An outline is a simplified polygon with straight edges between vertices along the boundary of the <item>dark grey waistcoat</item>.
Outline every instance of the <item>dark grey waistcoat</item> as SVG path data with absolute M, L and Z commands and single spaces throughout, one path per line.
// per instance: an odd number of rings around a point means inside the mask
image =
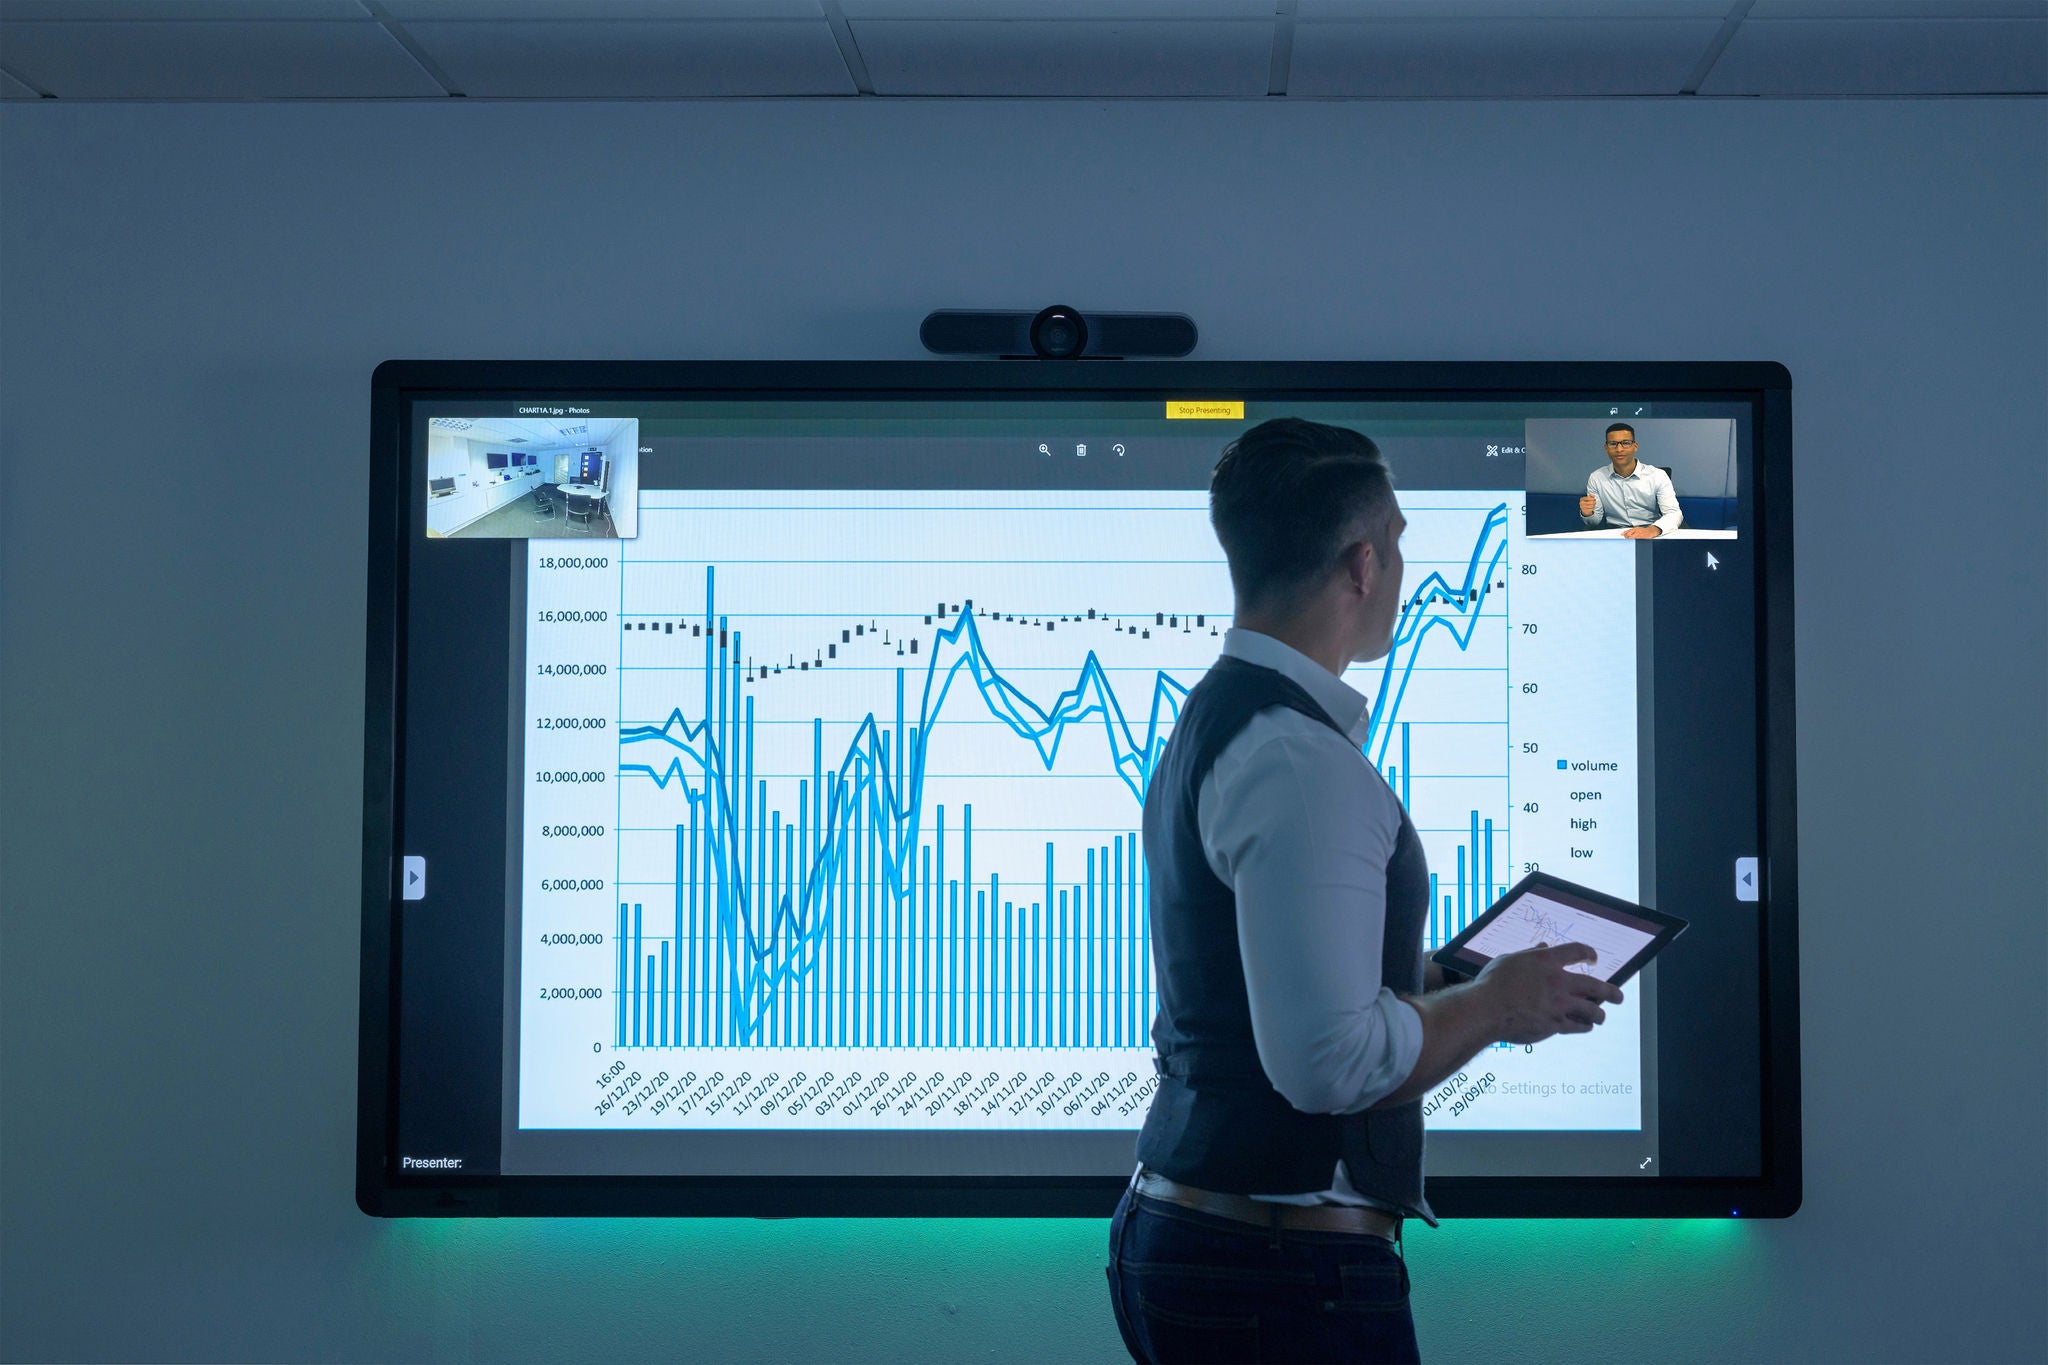
M 1347 1115 L 1309 1114 L 1296 1109 L 1273 1088 L 1256 1055 L 1236 926 L 1236 897 L 1207 865 L 1197 822 L 1197 794 L 1216 758 L 1258 710 L 1283 705 L 1342 731 L 1305 690 L 1277 671 L 1225 655 L 1189 694 L 1150 783 L 1143 810 L 1152 939 L 1159 1005 L 1152 1031 L 1160 1082 L 1137 1146 L 1144 1166 L 1187 1184 L 1228 1193 L 1287 1194 L 1326 1190 L 1339 1156 L 1359 1193 L 1429 1218 L 1424 1195 L 1421 1102 Z M 1428 886 L 1425 856 L 1405 810 L 1387 877 L 1381 984 L 1407 994 L 1421 993 Z

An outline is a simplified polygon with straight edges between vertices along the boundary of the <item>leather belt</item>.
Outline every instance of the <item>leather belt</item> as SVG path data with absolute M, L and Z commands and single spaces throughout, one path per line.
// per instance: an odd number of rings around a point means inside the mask
M 1248 1196 L 1217 1192 L 1186 1185 L 1151 1171 L 1141 1171 L 1132 1182 L 1137 1194 L 1260 1227 L 1372 1235 L 1391 1241 L 1398 1240 L 1401 1215 L 1383 1209 L 1339 1204 L 1295 1205 L 1253 1199 Z

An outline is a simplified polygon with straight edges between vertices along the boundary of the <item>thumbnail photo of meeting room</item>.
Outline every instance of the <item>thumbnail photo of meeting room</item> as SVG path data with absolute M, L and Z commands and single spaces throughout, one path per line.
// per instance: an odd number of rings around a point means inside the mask
M 619 539 L 637 536 L 638 419 L 573 416 L 520 418 L 434 416 L 427 422 L 427 535 L 431 538 L 530 538 Z
M 1545 418 L 1526 421 L 1526 534 L 1532 537 L 1591 539 L 1735 539 L 1737 491 L 1736 426 L 1733 418 L 1609 418 Z

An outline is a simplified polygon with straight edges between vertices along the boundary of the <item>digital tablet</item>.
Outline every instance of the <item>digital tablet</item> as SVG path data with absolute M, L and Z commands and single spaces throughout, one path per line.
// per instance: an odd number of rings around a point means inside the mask
M 1465 977 L 1475 976 L 1497 955 L 1573 941 L 1591 946 L 1598 955 L 1595 962 L 1575 965 L 1568 970 L 1585 972 L 1619 986 L 1688 927 L 1686 921 L 1538 871 L 1523 878 L 1431 957 L 1447 971 Z

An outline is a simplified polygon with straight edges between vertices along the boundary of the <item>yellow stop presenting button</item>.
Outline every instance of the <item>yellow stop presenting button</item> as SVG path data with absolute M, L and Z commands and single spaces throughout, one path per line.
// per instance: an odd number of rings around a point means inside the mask
M 1242 400 L 1167 400 L 1165 416 L 1169 419 L 1243 420 L 1244 404 Z

